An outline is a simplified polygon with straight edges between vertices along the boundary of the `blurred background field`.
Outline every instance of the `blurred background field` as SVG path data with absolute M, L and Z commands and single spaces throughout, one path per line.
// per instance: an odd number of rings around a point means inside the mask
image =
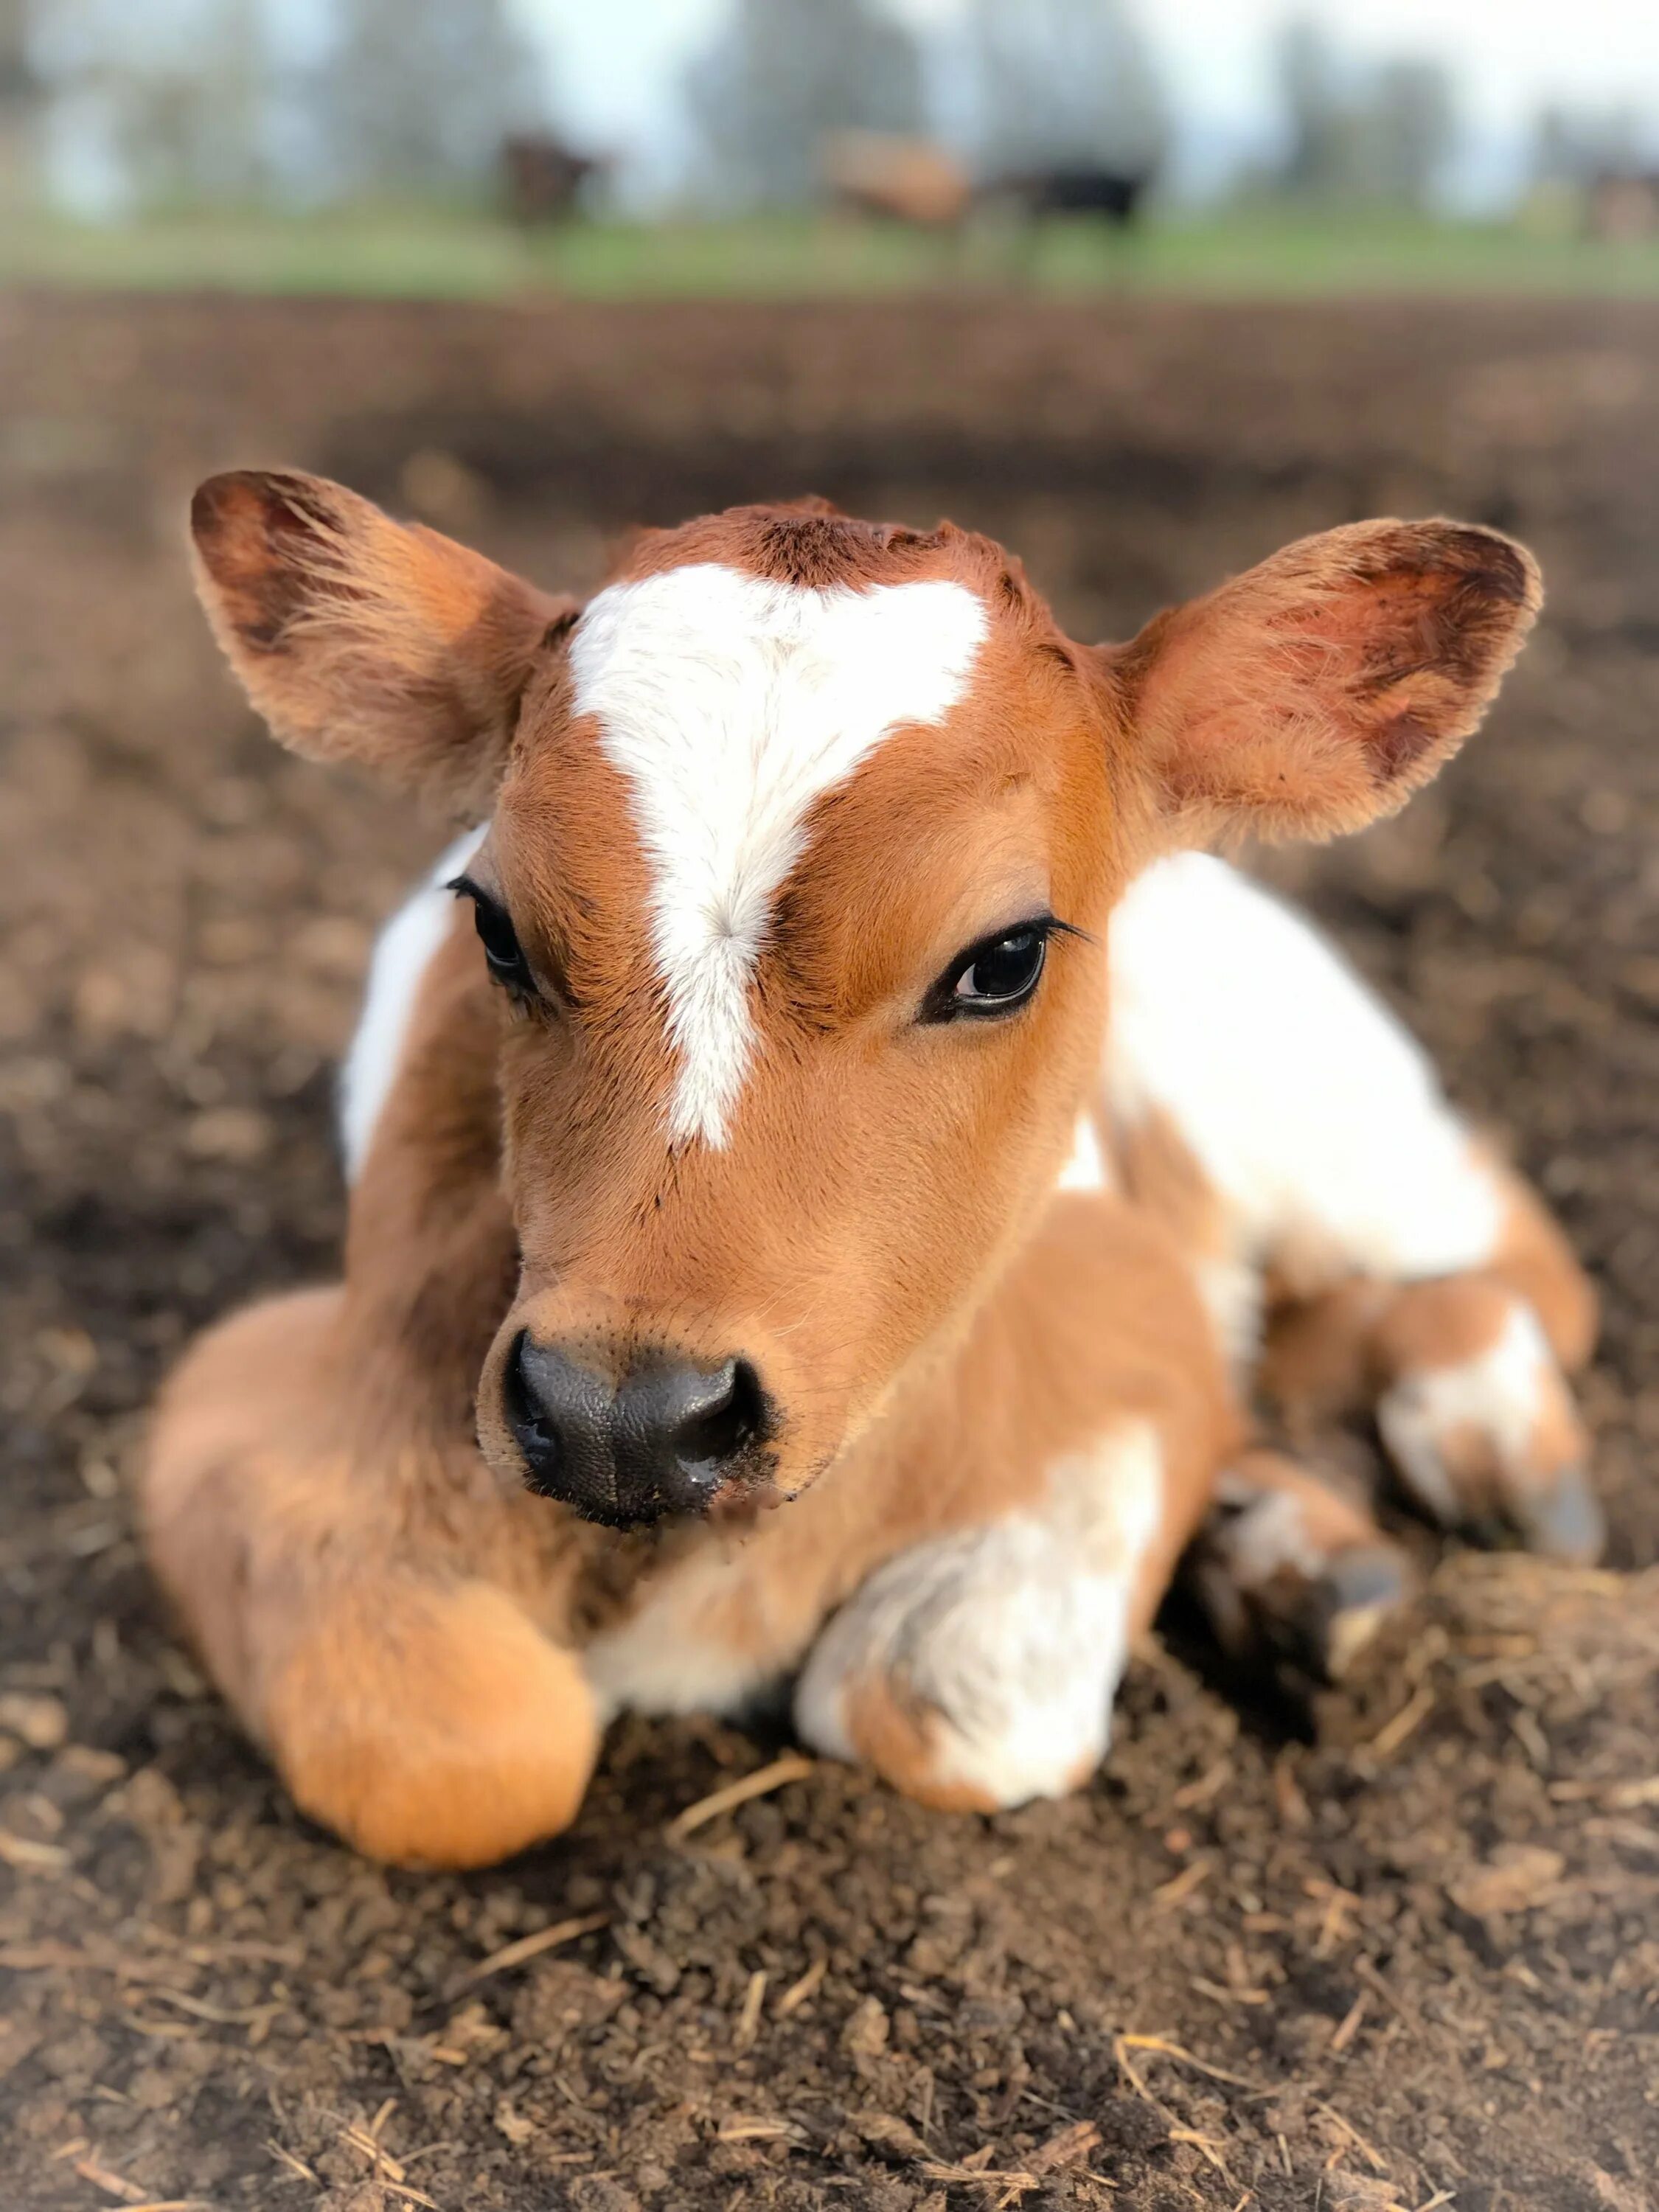
M 1383 9 L 1334 0 L 0 0 L 0 283 L 431 296 L 787 296 L 994 289 L 1272 296 L 1381 291 L 1649 295 L 1659 290 L 1659 35 L 1653 11 L 1619 0 L 1572 10 L 1533 0 L 1438 10 L 1415 0 Z
M 1086 218 L 1056 219 L 1016 260 L 1000 239 L 957 243 L 902 224 L 854 225 L 786 214 L 715 221 L 583 222 L 526 232 L 487 213 L 447 209 L 347 209 L 315 213 L 188 212 L 115 225 L 42 217 L 11 223 L 0 236 L 0 283 L 467 299 L 549 294 L 594 298 L 825 296 L 1020 286 L 1071 295 L 1136 291 L 1220 297 L 1285 298 L 1382 292 L 1648 297 L 1659 294 L 1659 245 L 1533 234 L 1515 225 L 1435 219 L 1410 212 L 1352 214 L 1248 210 L 1184 213 L 1156 221 L 1128 238 L 1101 234 Z

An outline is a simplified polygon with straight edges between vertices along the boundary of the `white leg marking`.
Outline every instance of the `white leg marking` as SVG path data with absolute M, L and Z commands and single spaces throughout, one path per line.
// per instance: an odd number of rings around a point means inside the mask
M 1156 863 L 1133 884 L 1110 922 L 1112 1004 L 1108 1057 L 1108 1089 L 1115 1112 L 1129 1125 L 1154 1108 L 1168 1113 L 1233 1218 L 1242 1253 L 1255 1261 L 1294 1255 L 1328 1262 L 1333 1274 L 1362 1272 L 1400 1280 L 1460 1272 L 1490 1261 L 1501 1232 L 1501 1199 L 1414 1039 L 1305 920 L 1237 872 L 1207 855 L 1186 854 Z
M 1261 1490 L 1229 1470 L 1217 1481 L 1217 1503 L 1238 1509 L 1222 1526 L 1221 1548 L 1240 1582 L 1251 1586 L 1269 1581 L 1279 1569 L 1288 1566 L 1313 1581 L 1329 1565 L 1329 1555 L 1312 1537 L 1307 1527 L 1305 1501 L 1289 1490 Z
M 715 563 L 696 563 L 602 591 L 587 607 L 570 641 L 577 712 L 597 716 L 605 751 L 632 782 L 635 817 L 654 872 L 653 937 L 680 1072 L 667 1116 L 672 1139 L 721 1145 L 753 1046 L 748 989 L 775 895 L 802 852 L 806 811 L 897 726 L 940 722 L 964 693 L 988 621 L 982 603 L 963 586 L 942 579 L 870 588 L 814 590 L 759 578 Z
M 1536 1427 L 1559 1380 L 1553 1354 L 1534 1312 L 1517 1298 L 1499 1337 L 1486 1351 L 1456 1364 L 1415 1369 L 1394 1384 L 1379 1401 L 1376 1414 L 1379 1431 L 1390 1456 L 1419 1500 L 1441 1521 L 1453 1524 L 1466 1517 L 1474 1501 L 1460 1493 L 1448 1448 L 1459 1431 L 1477 1433 L 1492 1448 L 1499 1474 L 1528 1474 Z
M 1118 1429 L 1093 1452 L 1066 1460 L 1051 1471 L 1048 1497 L 1028 1511 L 915 1546 L 876 1571 L 828 1625 L 811 1651 L 796 1691 L 795 1719 L 802 1738 L 829 1755 L 851 1760 L 858 1756 L 849 1728 L 849 1698 L 862 1679 L 894 1676 L 934 1711 L 935 1778 L 1003 1806 L 1066 1792 L 1106 1752 L 1112 1699 L 1127 1658 L 1129 1616 L 1138 1573 L 1164 1510 L 1161 1455 L 1155 1432 L 1142 1422 Z
M 439 859 L 428 878 L 384 927 L 374 946 L 359 1023 L 341 1069 L 338 1093 L 339 1132 L 347 1180 L 355 1181 L 367 1156 L 378 1120 L 396 1075 L 414 1004 L 428 964 L 444 939 L 453 913 L 453 897 L 444 886 L 462 871 L 482 843 L 487 830 L 482 826 L 453 842 Z

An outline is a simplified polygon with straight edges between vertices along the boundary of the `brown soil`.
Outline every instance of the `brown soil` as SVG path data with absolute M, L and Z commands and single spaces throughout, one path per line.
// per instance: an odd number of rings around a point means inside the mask
M 1638 307 L 1200 309 L 1168 304 L 534 310 L 14 300 L 0 310 L 0 1380 L 7 1509 L 0 1543 L 0 2106 L 10 2138 L 0 2203 L 21 2212 L 163 2202 L 349 2212 L 1085 2205 L 1638 2212 L 1659 2173 L 1659 928 L 1658 313 Z M 431 840 L 399 807 L 279 756 L 232 699 L 190 603 L 179 540 L 182 496 L 208 467 L 270 459 L 325 468 L 464 532 L 554 583 L 591 581 L 611 532 L 728 498 L 816 487 L 861 508 L 981 523 L 1020 550 L 1077 629 L 1106 635 L 1304 530 L 1366 513 L 1452 511 L 1516 528 L 1539 548 L 1553 593 L 1545 628 L 1485 737 L 1402 824 L 1278 872 L 1299 884 L 1419 1027 L 1470 1109 L 1500 1121 L 1562 1211 L 1606 1292 L 1606 1344 L 1589 1387 L 1619 1576 L 1460 1557 L 1376 1665 L 1298 1736 L 1181 1642 L 1137 1667 L 1107 1772 L 1074 1801 L 982 1820 L 923 1814 L 858 1775 L 825 1765 L 674 1840 L 673 1814 L 783 1747 L 717 1726 L 620 1727 L 575 1834 L 488 1876 L 427 1880 L 362 1864 L 298 1819 L 173 1639 L 134 1548 L 125 1487 L 147 1397 L 185 1334 L 236 1298 L 330 1268 L 341 1219 L 328 1097 L 373 925 Z M 581 1929 L 526 1963 L 480 1971 L 500 1948 L 569 1919 Z

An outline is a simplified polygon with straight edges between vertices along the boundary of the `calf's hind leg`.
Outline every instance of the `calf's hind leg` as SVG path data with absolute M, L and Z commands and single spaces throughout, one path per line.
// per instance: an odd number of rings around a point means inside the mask
M 155 1416 L 141 1498 L 145 1538 L 153 1563 L 214 1676 L 256 1740 L 266 1748 L 300 1808 L 368 1856 L 406 1865 L 462 1867 L 490 1863 L 567 1826 L 579 1808 L 596 1755 L 599 1729 L 593 1699 L 575 1654 L 556 1644 L 488 1570 L 487 1555 L 422 1524 L 422 1468 L 412 1457 L 368 1470 L 324 1444 L 328 1346 L 339 1321 L 340 1293 L 321 1291 L 273 1300 L 233 1317 L 196 1344 L 163 1394 Z M 465 1503 L 487 1523 L 492 1501 L 483 1494 Z
M 1357 1278 L 1279 1314 L 1270 1329 L 1263 1364 L 1263 1383 L 1292 1415 L 1311 1419 L 1362 1408 L 1374 1411 L 1381 1441 L 1413 1503 L 1443 1526 L 1486 1534 L 1506 1534 L 1534 1550 L 1574 1561 L 1594 1561 L 1603 1545 L 1603 1521 L 1587 1472 L 1590 1445 L 1566 1376 L 1588 1359 L 1595 1328 L 1595 1297 L 1564 1239 L 1534 1195 L 1509 1171 L 1481 1163 L 1501 1192 L 1504 1224 L 1489 1264 L 1480 1268 L 1413 1282 Z

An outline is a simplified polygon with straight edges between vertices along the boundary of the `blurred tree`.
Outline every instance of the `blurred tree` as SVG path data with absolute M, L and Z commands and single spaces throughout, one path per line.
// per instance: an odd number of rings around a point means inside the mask
M 1151 59 L 1126 0 L 971 0 L 965 25 L 980 163 L 994 174 L 1075 166 L 1111 167 L 1138 175 L 1154 168 L 1168 142 L 1168 117 Z
M 1639 109 L 1625 105 L 1602 109 L 1548 105 L 1540 110 L 1534 119 L 1528 165 L 1532 179 L 1539 184 L 1582 186 L 1598 177 L 1636 173 L 1646 167 L 1644 122 Z
M 44 87 L 33 51 L 31 0 L 0 0 L 0 210 L 19 206 L 32 196 L 36 184 Z
M 819 144 L 829 132 L 854 129 L 912 135 L 922 127 L 924 110 L 920 58 L 913 38 L 872 0 L 738 0 L 730 19 L 713 45 L 692 65 L 684 82 L 688 105 L 719 195 L 740 203 L 787 205 L 808 201 L 819 186 Z
M 1304 199 L 1423 208 L 1431 203 L 1457 143 L 1457 120 L 1450 76 L 1443 65 L 1429 60 L 1401 59 L 1366 70 L 1346 70 L 1326 33 L 1309 21 L 1288 24 L 1276 45 L 1276 65 L 1287 134 L 1284 155 L 1267 181 L 1273 190 Z
M 511 23 L 504 0 L 337 0 L 337 36 L 319 74 L 318 106 L 325 159 L 331 180 L 350 192 L 395 196 L 444 194 L 476 189 L 493 176 L 504 136 L 514 128 L 543 120 L 544 102 L 536 63 Z
M 1429 61 L 1401 60 L 1383 65 L 1375 74 L 1354 118 L 1355 184 L 1359 197 L 1388 204 L 1421 210 L 1431 204 L 1457 143 L 1457 119 L 1449 75 L 1441 64 Z
M 1343 190 L 1348 162 L 1349 118 L 1342 98 L 1334 51 L 1324 32 L 1311 21 L 1299 20 L 1286 25 L 1277 40 L 1275 64 L 1288 134 L 1286 149 L 1276 179 L 1285 191 L 1316 198 Z
M 56 100 L 68 111 L 87 155 L 112 170 L 125 198 L 143 207 L 216 198 L 246 202 L 261 197 L 270 183 L 268 143 L 269 57 L 261 0 L 170 0 L 139 13 L 125 0 L 55 0 L 40 13 L 40 52 Z

